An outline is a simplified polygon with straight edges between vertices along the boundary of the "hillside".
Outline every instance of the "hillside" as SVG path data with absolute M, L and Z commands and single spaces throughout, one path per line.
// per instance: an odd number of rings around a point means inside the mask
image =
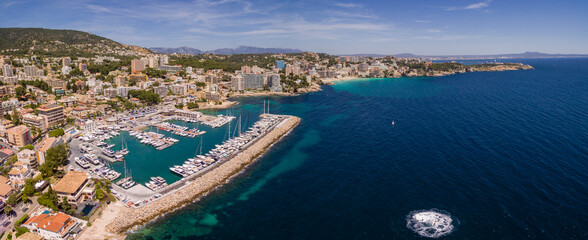
M 215 54 L 222 55 L 245 54 L 263 54 L 267 53 L 278 54 L 282 53 L 284 54 L 297 53 L 301 53 L 302 51 L 298 49 L 280 48 L 265 48 L 246 46 L 240 46 L 237 48 L 224 48 L 207 51 L 203 51 L 201 50 L 188 47 L 170 48 L 166 48 L 156 47 L 149 49 L 157 53 L 168 54 L 176 53 L 181 54 L 191 54 L 195 55 L 205 53 Z
M 0 28 L 0 54 L 8 54 L 15 55 L 30 54 L 59 57 L 66 56 L 91 57 L 97 55 L 120 56 L 140 55 L 151 52 L 150 50 L 140 47 L 122 44 L 109 39 L 85 32 L 73 30 L 59 30 L 36 28 Z

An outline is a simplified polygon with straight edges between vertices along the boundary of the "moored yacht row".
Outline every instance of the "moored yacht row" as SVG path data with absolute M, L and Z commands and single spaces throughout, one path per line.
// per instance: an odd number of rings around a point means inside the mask
M 214 120 L 208 121 L 203 121 L 202 124 L 207 125 L 211 127 L 216 128 L 220 127 L 228 123 L 237 117 L 231 116 L 227 116 L 220 114 L 222 115 L 218 115 Z
M 268 131 L 271 127 L 275 126 L 283 120 L 284 116 L 265 115 L 245 132 L 240 134 L 239 136 L 228 140 L 219 145 L 215 145 L 215 148 L 205 155 L 199 155 L 195 158 L 190 158 L 181 165 L 176 165 L 170 168 L 171 171 L 183 177 L 188 177 L 209 166 L 213 165 L 219 161 L 224 159 L 236 153 L 243 148 Z

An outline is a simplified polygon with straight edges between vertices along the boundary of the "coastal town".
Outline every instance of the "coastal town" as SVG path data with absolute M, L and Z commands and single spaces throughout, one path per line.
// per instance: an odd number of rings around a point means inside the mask
M 285 96 L 320 91 L 322 85 L 348 79 L 428 76 L 435 77 L 468 72 L 531 69 L 528 65 L 512 63 L 487 63 L 475 65 L 464 65 L 453 62 L 433 62 L 418 58 L 338 56 L 309 52 L 289 54 L 244 54 L 236 56 L 205 54 L 159 54 L 145 50 L 108 47 L 96 56 L 52 56 L 32 51 L 23 54 L 19 49 L 1 50 L 0 55 L 0 116 L 0 231 L 5 239 L 82 239 L 121 238 L 121 233 L 193 201 L 221 184 L 252 162 L 272 144 L 293 129 L 301 120 L 294 116 L 276 115 L 264 110 L 257 121 L 247 128 L 237 130 L 227 139 L 208 152 L 201 152 L 179 164 L 172 164 L 161 170 L 171 172 L 180 179 L 174 182 L 157 175 L 144 182 L 137 182 L 126 168 L 125 158 L 142 153 L 129 151 L 125 139 L 161 151 L 186 139 L 206 136 L 207 132 L 195 126 L 204 125 L 211 128 L 218 128 L 241 119 L 230 115 L 207 115 L 199 110 L 229 108 L 237 104 L 236 97 L 276 95 Z M 123 162 L 124 171 L 112 169 L 112 164 Z M 122 139 L 121 143 L 110 143 L 111 138 Z M 190 127 L 178 123 L 194 123 Z

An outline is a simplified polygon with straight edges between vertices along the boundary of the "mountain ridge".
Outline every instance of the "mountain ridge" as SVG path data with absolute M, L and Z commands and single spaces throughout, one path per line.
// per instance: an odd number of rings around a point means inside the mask
M 97 55 L 112 55 L 119 56 L 140 55 L 152 52 L 145 48 L 137 46 L 124 44 L 107 38 L 90 33 L 76 30 L 58 29 L 32 28 L 0 28 L 0 54 L 32 54 L 58 57 L 67 56 L 74 56 L 89 57 Z
M 256 54 L 271 53 L 278 54 L 282 53 L 284 54 L 295 53 L 299 53 L 304 52 L 299 49 L 285 48 L 267 48 L 248 46 L 240 46 L 236 48 L 222 48 L 206 51 L 189 47 L 168 48 L 160 47 L 154 47 L 148 48 L 156 53 L 167 54 L 177 53 L 180 54 L 195 54 L 193 55 L 202 54 L 217 54 L 221 55 L 244 54 Z

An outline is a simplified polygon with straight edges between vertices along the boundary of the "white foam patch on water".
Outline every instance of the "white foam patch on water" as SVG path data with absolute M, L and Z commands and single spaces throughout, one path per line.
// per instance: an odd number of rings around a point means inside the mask
M 449 213 L 443 212 L 439 210 L 435 209 L 429 210 L 420 210 L 414 211 L 408 214 L 407 219 L 407 227 L 416 233 L 424 237 L 436 238 L 450 234 L 454 229 L 453 220 Z

